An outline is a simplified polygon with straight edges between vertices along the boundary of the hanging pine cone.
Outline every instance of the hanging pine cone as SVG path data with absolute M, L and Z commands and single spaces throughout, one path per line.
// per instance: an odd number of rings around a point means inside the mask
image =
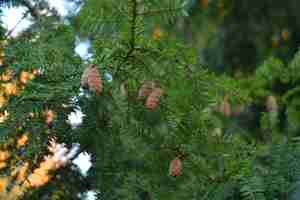
M 154 88 L 148 97 L 147 97 L 145 105 L 147 108 L 152 110 L 157 108 L 159 106 L 160 98 L 163 94 L 163 93 L 162 89 L 158 88 Z
M 230 117 L 231 115 L 231 107 L 228 101 L 227 97 L 224 97 L 224 98 L 219 107 L 219 112 L 223 113 L 224 115 L 225 116 Z
M 81 77 L 81 86 L 86 89 L 88 88 L 88 78 L 92 65 L 88 66 L 83 72 L 83 73 Z
M 102 91 L 102 81 L 99 73 L 95 65 L 93 65 L 90 70 L 90 72 L 88 76 L 88 84 L 89 90 L 94 92 L 98 94 Z
M 276 98 L 273 96 L 268 96 L 266 100 L 266 108 L 268 112 L 277 112 L 278 110 L 278 106 Z
M 145 81 L 139 90 L 138 94 L 138 98 L 141 99 L 147 98 L 156 86 L 155 82 L 153 81 L 146 81 L 146 83 Z
M 180 176 L 182 173 L 182 162 L 181 160 L 178 156 L 170 162 L 169 171 L 169 175 L 175 177 Z
M 82 75 L 81 80 L 81 85 L 83 88 L 87 88 L 91 91 L 97 93 L 95 94 L 100 94 L 102 90 L 103 87 L 101 78 L 100 74 L 97 69 L 96 65 L 91 65 L 85 69 Z

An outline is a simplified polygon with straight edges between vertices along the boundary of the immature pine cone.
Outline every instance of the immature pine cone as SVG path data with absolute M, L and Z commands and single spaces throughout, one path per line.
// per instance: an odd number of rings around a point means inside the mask
M 180 158 L 178 157 L 177 157 L 170 162 L 169 171 L 169 175 L 175 177 L 180 176 L 182 173 L 182 163 Z
M 103 87 L 101 78 L 100 74 L 97 69 L 96 65 L 89 65 L 84 71 L 81 78 L 81 85 L 83 88 L 87 88 L 91 91 L 97 93 L 95 94 L 100 94 L 102 90 Z
M 157 108 L 159 106 L 160 98 L 163 94 L 163 93 L 162 89 L 158 88 L 154 88 L 148 97 L 147 97 L 145 105 L 147 108 L 152 110 Z

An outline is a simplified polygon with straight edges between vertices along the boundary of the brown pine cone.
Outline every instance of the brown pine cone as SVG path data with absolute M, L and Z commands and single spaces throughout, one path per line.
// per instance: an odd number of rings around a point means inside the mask
M 98 71 L 96 66 L 94 65 L 92 65 L 90 69 L 87 77 L 87 81 L 89 90 L 96 93 L 96 94 L 100 94 L 103 88 L 101 77 L 99 72 Z
M 182 174 L 182 162 L 180 158 L 178 157 L 177 157 L 170 162 L 169 171 L 169 175 L 174 177 L 181 176 Z
M 159 88 L 154 88 L 153 90 L 147 98 L 145 104 L 145 105 L 147 108 L 152 110 L 157 108 L 159 106 L 160 98 L 163 94 L 163 90 Z
M 86 89 L 88 89 L 91 91 L 97 93 L 95 94 L 100 94 L 103 88 L 101 77 L 96 66 L 97 65 L 89 65 L 84 71 L 81 78 L 81 86 Z

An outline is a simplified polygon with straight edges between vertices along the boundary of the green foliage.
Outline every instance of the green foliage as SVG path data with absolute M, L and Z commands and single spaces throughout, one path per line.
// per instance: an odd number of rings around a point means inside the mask
M 196 49 L 186 44 L 171 31 L 176 30 L 177 20 L 196 17 L 193 2 L 180 0 L 148 1 L 129 0 L 125 1 L 106 1 L 90 0 L 84 3 L 78 15 L 70 18 L 70 25 L 59 23 L 55 17 L 42 17 L 28 30 L 16 38 L 9 40 L 9 44 L 5 50 L 6 58 L 4 69 L 12 69 L 14 73 L 13 78 L 17 79 L 22 71 L 36 69 L 41 70 L 42 74 L 29 82 L 19 95 L 10 99 L 7 105 L 2 108 L 10 113 L 8 120 L 0 124 L 1 141 L 4 145 L 10 137 L 14 137 L 25 131 L 29 133 L 29 143 L 27 148 L 19 152 L 14 146 L 9 147 L 23 160 L 30 160 L 30 168 L 34 169 L 42 158 L 48 144 L 48 139 L 54 137 L 70 146 L 75 142 L 81 145 L 80 151 L 90 153 L 92 166 L 85 177 L 70 163 L 63 169 L 53 172 L 56 176 L 49 184 L 26 193 L 24 199 L 82 199 L 86 191 L 93 190 L 98 192 L 98 199 L 134 199 L 138 200 L 151 199 L 256 200 L 288 199 L 293 194 L 300 171 L 299 142 L 294 139 L 299 133 L 299 109 L 298 67 L 299 53 L 289 62 L 283 61 L 274 55 L 267 59 L 249 76 L 238 80 L 224 75 L 218 75 L 209 71 L 210 67 L 200 65 Z M 255 14 L 251 2 L 241 5 L 229 0 L 220 5 L 212 1 L 206 11 L 202 12 L 200 18 L 214 16 L 209 23 L 217 23 L 209 26 L 209 32 L 219 36 L 217 25 L 225 26 L 241 15 L 240 23 L 229 27 L 225 32 L 225 39 L 240 26 L 246 26 L 253 22 L 242 11 L 250 6 L 250 13 Z M 103 90 L 99 96 L 80 87 L 80 77 L 86 65 L 94 63 L 102 76 Z M 149 80 L 157 81 L 164 94 L 159 100 L 159 107 L 152 110 L 145 107 L 145 102 L 137 97 L 138 91 L 143 83 Z M 232 39 L 218 52 L 222 54 L 229 46 L 234 48 L 224 56 L 216 54 L 217 63 L 227 62 L 238 65 L 252 54 L 244 52 L 245 56 L 231 62 L 232 55 L 236 55 L 243 45 L 239 43 L 243 38 L 239 38 L 236 44 Z M 85 63 L 74 54 L 75 40 L 77 36 L 91 39 L 93 58 Z M 168 175 L 170 161 L 182 154 L 182 175 L 176 178 Z M 75 128 L 67 122 L 69 114 L 79 108 L 84 115 L 82 123 Z M 232 110 L 241 105 L 241 111 L 226 117 L 219 108 L 226 97 Z M 265 104 L 266 97 L 272 95 L 276 97 L 279 109 L 273 112 L 267 110 Z M 52 125 L 45 124 L 43 114 L 44 109 L 52 109 L 56 115 Z M 244 42 L 259 44 L 261 40 L 256 33 Z M 260 56 L 269 55 L 269 48 L 259 46 Z M 30 111 L 38 115 L 33 119 L 27 118 Z M 222 38 L 214 41 L 215 48 L 222 42 Z M 112 74 L 113 82 L 105 78 L 107 73 Z M 159 28 L 159 34 L 153 37 L 155 28 Z M 251 33 L 249 27 L 240 33 Z M 254 1 L 255 6 L 265 6 Z M 253 66 L 260 62 L 254 59 Z M 264 21 L 259 27 L 265 26 Z

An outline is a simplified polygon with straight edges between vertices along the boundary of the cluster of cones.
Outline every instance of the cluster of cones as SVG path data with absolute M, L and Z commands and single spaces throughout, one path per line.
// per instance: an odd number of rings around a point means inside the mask
M 183 169 L 182 162 L 182 156 L 178 155 L 172 160 L 171 161 L 169 165 L 169 175 L 173 177 L 177 177 L 182 175 L 182 167 Z M 219 112 L 220 112 L 225 116 L 229 117 L 237 114 L 241 112 L 239 109 L 239 112 L 237 110 L 233 111 L 232 110 L 229 102 L 228 101 L 227 97 L 224 97 L 223 101 L 219 104 L 218 111 Z M 267 112 L 272 113 L 277 113 L 278 111 L 278 104 L 276 98 L 273 96 L 268 96 L 265 101 L 265 107 Z
M 145 100 L 145 107 L 152 110 L 157 108 L 159 106 L 160 98 L 163 94 L 163 90 L 160 88 L 159 84 L 153 81 L 145 81 L 142 85 L 138 92 L 138 99 Z M 88 89 L 89 91 L 93 92 L 98 95 L 102 92 L 103 88 L 103 85 L 100 73 L 99 72 L 96 65 L 89 65 L 84 71 L 81 77 L 81 85 L 84 89 Z M 124 90 L 124 85 L 121 85 L 121 88 L 124 94 L 126 94 L 125 88 Z
M 225 96 L 222 101 L 218 106 L 216 110 L 221 113 L 225 116 L 228 117 L 235 116 L 239 116 L 243 110 L 243 106 L 239 105 L 234 107 L 231 106 L 228 100 L 227 96 Z M 265 105 L 266 111 L 270 113 L 274 113 L 278 111 L 278 104 L 276 99 L 274 96 L 270 95 L 269 97 L 268 95 L 265 101 Z

